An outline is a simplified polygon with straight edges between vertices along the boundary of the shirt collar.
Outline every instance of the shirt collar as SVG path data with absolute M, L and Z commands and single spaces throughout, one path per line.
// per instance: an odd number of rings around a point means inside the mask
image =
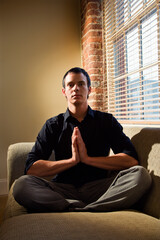
M 68 107 L 66 111 L 64 114 L 64 121 L 66 121 L 70 118 L 72 118 L 72 115 L 70 113 Z M 86 115 L 85 118 L 89 116 L 92 116 L 90 117 L 94 118 L 94 110 L 92 110 L 90 106 L 88 106 L 88 110 Z

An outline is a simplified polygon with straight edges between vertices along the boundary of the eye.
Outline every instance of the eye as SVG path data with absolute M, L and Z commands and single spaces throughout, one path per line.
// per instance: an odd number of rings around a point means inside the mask
M 84 85 L 84 82 L 78 82 L 80 83 L 77 85 L 82 86 Z
M 74 85 L 73 83 L 69 83 L 68 85 L 71 89 Z

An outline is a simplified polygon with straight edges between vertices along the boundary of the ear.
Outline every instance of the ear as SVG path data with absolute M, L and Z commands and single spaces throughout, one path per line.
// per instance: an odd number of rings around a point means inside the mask
M 88 88 L 88 92 L 87 99 L 88 99 L 91 92 L 91 87 Z
M 91 85 L 88 89 L 88 97 L 91 92 Z
M 62 93 L 66 98 L 65 88 L 62 88 Z

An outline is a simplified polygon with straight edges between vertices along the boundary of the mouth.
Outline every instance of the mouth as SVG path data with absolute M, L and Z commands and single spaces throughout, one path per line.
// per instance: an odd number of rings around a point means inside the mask
M 78 94 L 77 94 L 76 94 L 71 97 L 73 98 L 78 98 L 82 96 Z

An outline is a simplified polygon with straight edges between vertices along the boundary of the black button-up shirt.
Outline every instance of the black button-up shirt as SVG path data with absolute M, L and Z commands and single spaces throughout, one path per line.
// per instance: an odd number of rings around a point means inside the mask
M 66 159 L 72 158 L 71 143 L 71 137 L 75 126 L 78 126 L 87 149 L 87 152 L 90 157 L 108 156 L 110 149 L 112 149 L 114 153 L 125 153 L 137 159 L 137 155 L 133 146 L 129 138 L 122 132 L 122 127 L 115 118 L 111 114 L 93 110 L 89 106 L 87 114 L 82 122 L 80 122 L 76 119 L 70 115 L 68 108 L 65 113 L 61 114 L 46 121 L 46 122 L 38 135 L 37 139 L 33 148 L 29 154 L 26 163 L 25 173 L 30 167 L 34 162 L 40 159 L 47 160 L 50 156 L 53 150 L 55 153 L 55 157 L 56 161 Z M 61 173 L 57 174 L 53 181 L 73 184 L 79 186 L 87 182 L 96 180 L 107 177 L 107 171 L 99 168 L 87 165 L 83 163 L 78 163 L 77 165 Z

